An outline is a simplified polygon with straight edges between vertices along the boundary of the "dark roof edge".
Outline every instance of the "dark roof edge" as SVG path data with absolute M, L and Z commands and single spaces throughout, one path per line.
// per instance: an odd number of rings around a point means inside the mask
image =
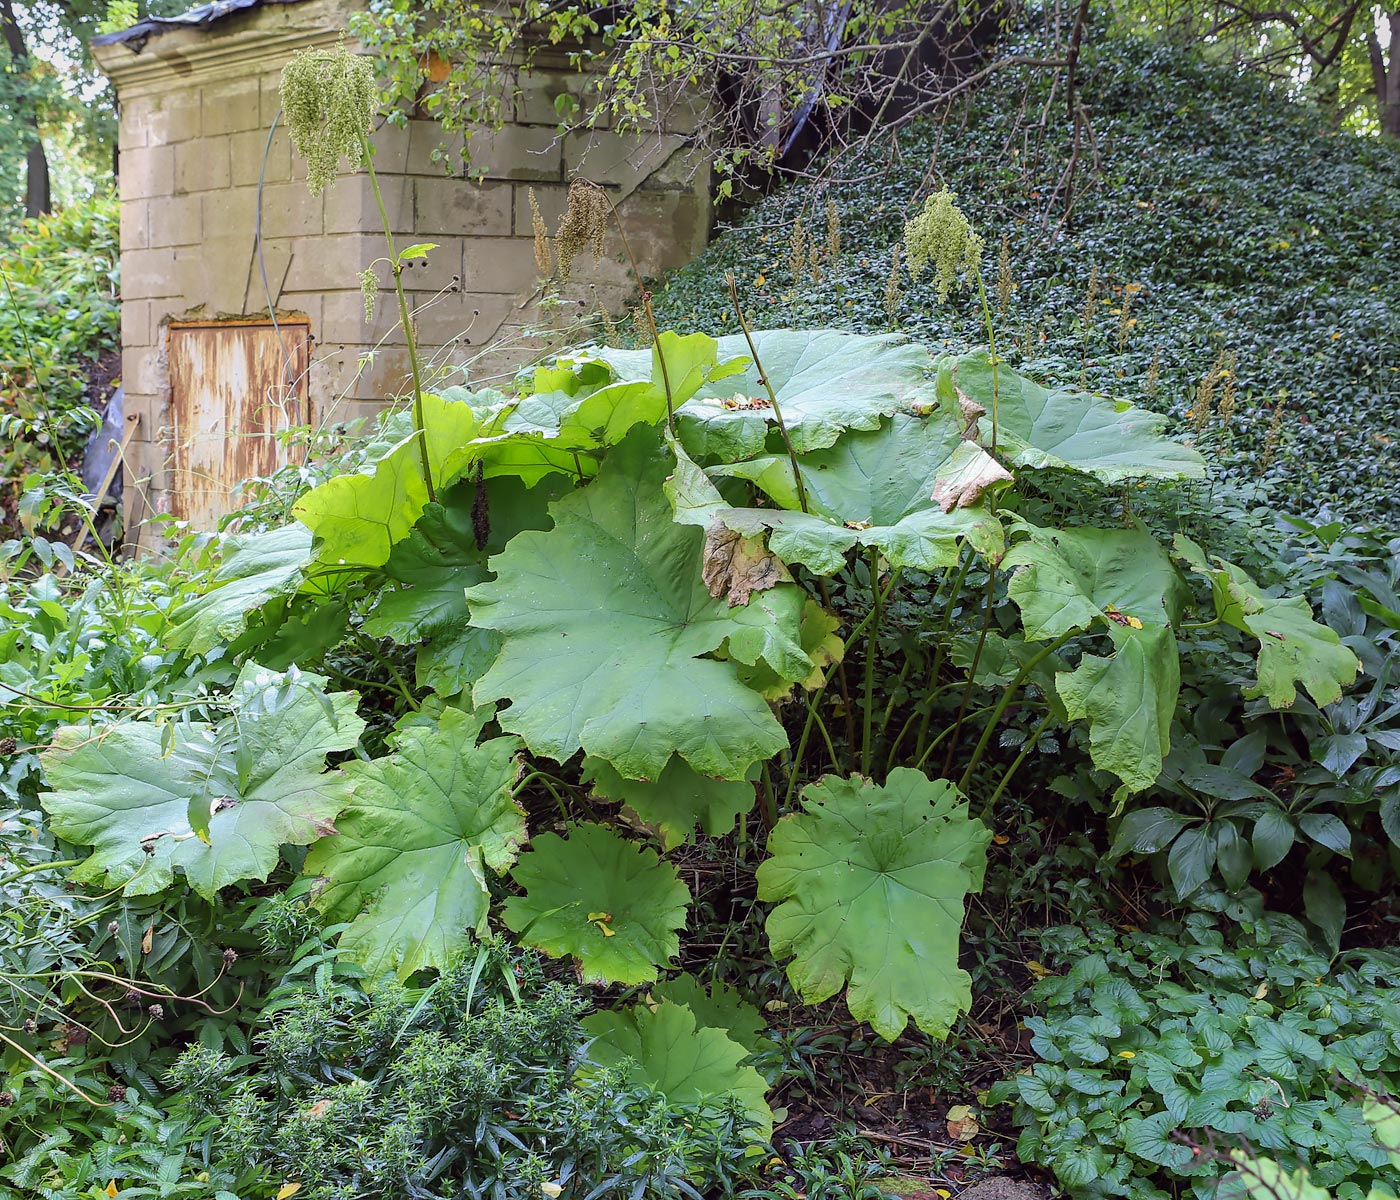
M 173 29 L 207 27 L 235 13 L 271 4 L 299 3 L 303 0 L 213 0 L 175 16 L 166 18 L 147 18 L 124 30 L 95 36 L 90 40 L 93 46 L 133 43 L 136 51 L 151 37 Z

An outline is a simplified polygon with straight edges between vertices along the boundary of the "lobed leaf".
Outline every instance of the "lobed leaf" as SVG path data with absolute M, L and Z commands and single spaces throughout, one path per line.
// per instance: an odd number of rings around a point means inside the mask
M 526 894 L 508 899 L 502 912 L 505 923 L 526 943 L 553 957 L 573 956 L 587 981 L 632 984 L 651 982 L 680 949 L 676 931 L 684 926 L 690 894 L 671 866 L 661 861 L 655 851 L 635 845 L 600 824 L 571 825 L 567 840 L 551 832 L 536 837 L 514 868 L 513 878 Z
M 990 833 L 981 822 L 970 818 L 960 792 L 946 780 L 932 780 L 910 768 L 895 768 L 883 787 L 857 776 L 846 779 L 829 776 L 803 790 L 803 812 L 783 817 L 769 838 L 769 858 L 758 868 L 759 899 L 780 902 L 766 921 L 774 956 L 792 959 L 787 974 L 805 1002 L 820 1003 L 848 982 L 847 1007 L 889 1041 L 900 1035 L 910 1017 L 929 1036 L 944 1037 L 971 1001 L 970 978 L 957 964 L 965 894 L 980 889 Z
M 476 745 L 481 717 L 448 708 L 437 725 L 406 728 L 391 755 L 369 762 L 351 762 L 346 769 L 353 786 L 352 800 L 336 821 L 336 832 L 315 844 L 307 856 L 303 874 L 325 880 L 315 903 L 329 923 L 350 923 L 339 939 L 340 949 L 376 976 L 392 969 L 402 979 L 425 967 L 446 968 L 474 935 L 484 932 L 490 900 L 486 869 L 502 872 L 510 866 L 527 835 L 524 814 L 510 791 L 518 773 L 519 739 L 507 736 Z

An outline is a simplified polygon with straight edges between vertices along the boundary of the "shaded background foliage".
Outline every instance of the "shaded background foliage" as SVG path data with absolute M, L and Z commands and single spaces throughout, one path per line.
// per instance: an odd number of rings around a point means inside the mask
M 1393 521 L 1400 508 L 1392 482 L 1400 468 L 1400 156 L 1387 142 L 1339 133 L 1320 113 L 1261 82 L 1147 41 L 1116 41 L 1086 51 L 1081 90 L 1094 136 L 1081 129 L 1078 169 L 1067 179 L 1076 133 L 1044 73 L 996 78 L 942 122 L 913 127 L 896 145 L 842 169 L 843 181 L 783 188 L 756 206 L 658 291 L 661 318 L 721 333 L 734 326 L 723 272 L 734 269 L 747 284 L 747 303 L 764 325 L 830 325 L 870 332 L 897 327 L 936 346 L 960 347 L 986 339 L 975 298 L 937 304 L 932 282 L 897 277 L 898 302 L 887 312 L 893 250 L 908 218 L 940 184 L 955 190 L 987 240 L 989 276 L 1005 234 L 1012 291 L 998 322 L 1012 365 L 1118 395 L 1171 414 L 1231 480 L 1261 486 L 1256 497 L 1303 514 L 1326 509 L 1354 520 Z M 1228 421 L 1214 415 L 1201 432 L 1187 425 L 1202 377 L 1218 370 L 1222 350 L 1235 356 L 1236 409 Z M 839 212 L 842 249 L 833 256 L 826 245 L 827 203 Z M 800 220 L 813 247 L 794 271 L 793 227 Z M 1265 454 L 1279 397 L 1283 398 L 1277 453 Z

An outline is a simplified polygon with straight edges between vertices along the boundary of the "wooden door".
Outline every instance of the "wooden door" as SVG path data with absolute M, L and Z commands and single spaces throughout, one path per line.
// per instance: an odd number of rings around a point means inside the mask
M 270 321 L 174 322 L 168 328 L 168 368 L 172 438 L 170 493 L 172 514 L 200 529 L 215 530 L 220 519 L 242 502 L 238 487 L 249 477 L 270 475 L 287 462 L 277 434 L 309 422 L 307 395 L 310 331 L 307 320 L 279 320 L 275 328 Z

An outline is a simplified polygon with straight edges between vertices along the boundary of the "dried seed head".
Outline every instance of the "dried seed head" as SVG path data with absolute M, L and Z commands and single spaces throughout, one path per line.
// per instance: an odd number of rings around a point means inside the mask
M 1237 386 L 1236 355 L 1231 351 L 1222 351 L 1217 367 L 1220 380 L 1220 395 L 1218 405 L 1218 412 L 1223 422 L 1229 423 L 1237 407 Z
M 1143 387 L 1144 393 L 1148 399 L 1154 398 L 1158 389 L 1160 377 L 1160 350 L 1158 347 L 1154 352 L 1151 362 L 1144 378 Z
M 587 180 L 575 179 L 569 189 L 567 207 L 555 238 L 559 277 L 567 280 L 574 260 L 583 249 L 591 248 L 595 261 L 601 257 L 610 211 L 610 205 L 601 187 Z
M 891 247 L 891 261 L 890 270 L 885 282 L 884 295 L 885 310 L 888 321 L 892 326 L 896 324 L 899 305 L 902 298 L 901 283 L 901 263 L 902 247 L 898 242 Z
M 1213 367 L 1201 377 L 1198 383 L 1193 403 L 1189 413 L 1191 422 L 1195 430 L 1199 433 L 1209 421 L 1214 405 L 1218 373 L 1218 367 Z
M 793 280 L 794 286 L 800 285 L 808 274 L 809 266 L 809 241 L 806 230 L 800 216 L 794 223 L 789 240 L 789 267 Z
M 165 1013 L 163 1006 L 159 1004 L 150 1004 L 147 1009 L 147 1013 L 152 1021 L 160 1021 L 164 1019 Z
M 1091 265 L 1091 270 L 1086 292 L 1085 302 L 1080 316 L 1086 333 L 1092 325 L 1097 309 L 1099 294 L 1099 271 L 1096 263 Z
M 1014 278 L 1012 274 L 1009 240 L 1009 235 L 1004 233 L 1001 243 L 998 258 L 997 298 L 999 311 L 1003 316 L 1007 313 L 1015 287 Z
M 17 748 L 17 743 L 15 738 L 11 736 L 0 738 L 0 755 L 8 756 L 14 754 Z
M 546 225 L 542 216 L 533 187 L 527 189 L 527 196 L 532 215 L 533 249 L 538 270 L 543 278 L 549 278 L 553 271 L 553 252 L 551 247 Z
M 650 321 L 644 305 L 639 304 L 632 310 L 631 319 L 633 324 L 634 336 L 638 346 L 642 348 L 650 348 L 654 340 Z
M 317 196 L 334 180 L 341 156 L 360 162 L 371 128 L 378 93 L 371 59 L 349 53 L 342 44 L 332 49 L 311 49 L 296 54 L 283 70 L 280 89 L 281 101 L 292 143 L 307 163 L 309 190 Z
M 222 954 L 222 958 L 226 968 L 231 968 L 236 962 L 238 958 L 237 952 L 231 948 L 225 948 Z
M 910 274 L 916 280 L 929 264 L 933 265 L 939 302 L 945 302 L 960 272 L 970 281 L 979 276 L 984 243 L 974 231 L 967 217 L 956 205 L 956 195 L 945 188 L 928 198 L 921 212 L 904 227 L 904 239 Z
M 834 265 L 839 262 L 842 250 L 842 240 L 840 216 L 840 211 L 834 200 L 828 198 L 826 206 L 826 217 L 827 221 L 825 251 L 825 255 L 829 263 Z
M 1286 390 L 1280 392 L 1273 408 L 1271 420 L 1259 466 L 1260 472 L 1266 471 L 1271 464 L 1280 443 L 1286 397 Z
M 1120 351 L 1126 348 L 1132 329 L 1136 323 L 1135 319 L 1131 317 L 1131 309 L 1134 298 L 1138 289 L 1137 285 L 1130 284 L 1123 289 L 1120 307 L 1120 316 L 1117 334 L 1117 344 Z
M 621 348 L 621 338 L 619 329 L 612 316 L 604 307 L 599 313 L 601 323 L 603 328 L 605 344 L 613 348 Z
M 127 1098 L 127 1088 L 119 1084 L 112 1084 L 107 1091 L 107 1100 L 112 1103 L 123 1103 Z

